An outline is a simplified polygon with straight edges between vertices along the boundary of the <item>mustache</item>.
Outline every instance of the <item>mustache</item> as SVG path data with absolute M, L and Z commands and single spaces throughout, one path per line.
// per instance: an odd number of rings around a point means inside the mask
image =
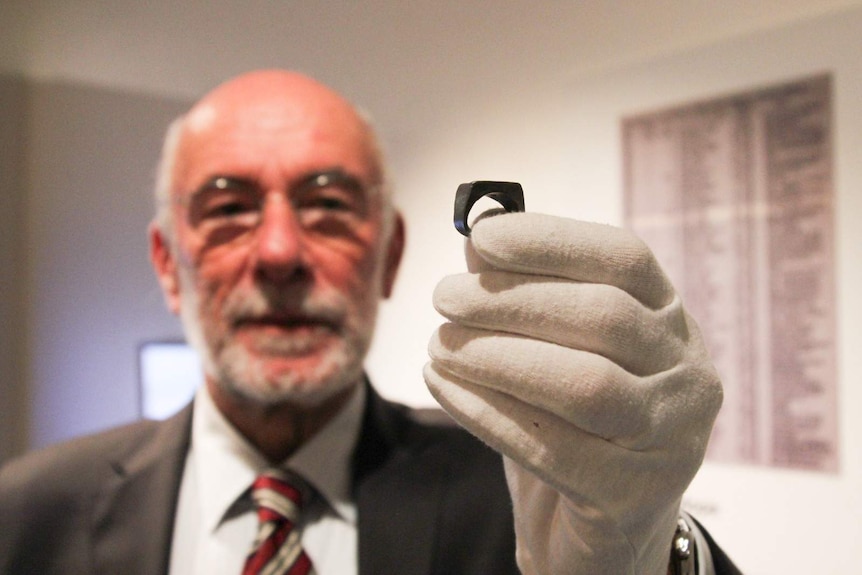
M 303 291 L 277 289 L 256 286 L 248 290 L 234 291 L 226 298 L 222 316 L 232 324 L 264 320 L 309 322 L 339 325 L 349 313 L 347 298 L 334 290 L 314 293 Z

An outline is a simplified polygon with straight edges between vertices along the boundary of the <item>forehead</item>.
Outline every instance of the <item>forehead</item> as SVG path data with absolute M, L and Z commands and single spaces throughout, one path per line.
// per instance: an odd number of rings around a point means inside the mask
M 257 91 L 235 90 L 206 99 L 192 109 L 185 118 L 174 167 L 174 181 L 178 189 L 186 189 L 203 179 L 219 174 L 235 174 L 264 179 L 290 180 L 312 171 L 334 167 L 340 167 L 370 180 L 379 176 L 378 158 L 370 129 L 351 106 L 339 97 L 322 89 L 305 87 L 296 90 L 272 89 Z

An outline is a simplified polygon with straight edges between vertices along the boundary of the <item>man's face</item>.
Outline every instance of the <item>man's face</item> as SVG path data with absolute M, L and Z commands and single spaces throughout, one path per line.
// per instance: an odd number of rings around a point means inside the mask
M 188 338 L 202 355 L 208 381 L 227 393 L 268 405 L 288 401 L 304 405 L 317 405 L 358 380 L 373 331 L 379 299 L 389 294 L 400 249 L 400 234 L 386 235 L 381 192 L 377 188 L 382 174 L 369 134 L 353 111 L 327 93 L 307 101 L 251 95 L 231 106 L 218 101 L 198 106 L 188 115 L 175 160 L 172 185 L 173 237 L 168 241 L 177 286 L 171 305 L 180 313 Z

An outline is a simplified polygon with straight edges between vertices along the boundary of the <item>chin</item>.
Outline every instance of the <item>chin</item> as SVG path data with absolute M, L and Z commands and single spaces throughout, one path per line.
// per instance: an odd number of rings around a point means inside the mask
M 286 404 L 308 408 L 317 407 L 338 396 L 347 390 L 352 388 L 361 380 L 357 377 L 340 381 L 311 382 L 305 381 L 296 385 L 284 385 L 279 382 L 269 382 L 262 387 L 240 386 L 232 386 L 232 392 L 249 401 L 265 407 L 273 407 Z
M 263 406 L 273 406 L 289 404 L 305 407 L 316 407 L 339 395 L 358 384 L 362 378 L 361 356 L 342 349 L 332 350 L 318 358 L 262 358 L 253 356 L 240 348 L 227 348 L 218 363 L 215 379 L 229 394 Z

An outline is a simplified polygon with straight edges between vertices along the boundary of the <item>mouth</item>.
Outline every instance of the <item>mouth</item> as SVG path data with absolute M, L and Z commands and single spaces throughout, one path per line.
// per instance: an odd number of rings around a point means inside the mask
M 310 352 L 319 347 L 338 333 L 338 324 L 328 319 L 305 316 L 283 315 L 268 315 L 240 318 L 234 324 L 234 331 L 239 337 L 248 339 L 251 345 L 261 351 L 282 354 L 297 354 Z

